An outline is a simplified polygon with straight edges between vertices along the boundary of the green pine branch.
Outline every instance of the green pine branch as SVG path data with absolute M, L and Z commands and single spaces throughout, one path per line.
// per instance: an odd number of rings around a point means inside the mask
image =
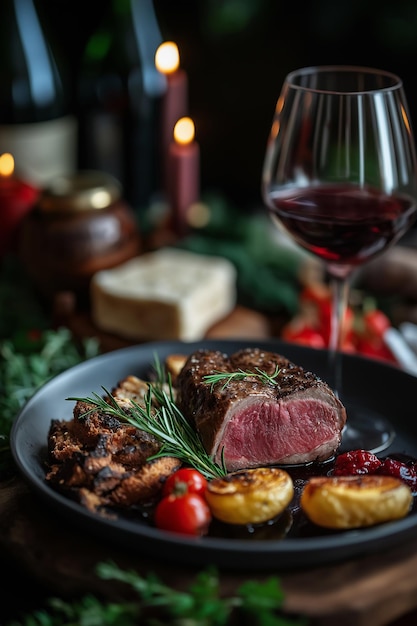
M 194 582 L 184 591 L 178 591 L 166 585 L 154 573 L 143 577 L 133 570 L 122 570 L 112 561 L 97 564 L 97 575 L 104 580 L 113 580 L 130 586 L 137 596 L 138 601 L 112 602 L 104 602 L 90 593 L 75 602 L 69 602 L 56 598 L 49 598 L 46 608 L 23 616 L 21 620 L 9 622 L 4 626 L 138 626 L 220 626 L 248 624 L 252 626 L 307 626 L 306 618 L 287 616 L 283 611 L 283 593 L 278 579 L 274 576 L 263 582 L 249 581 L 242 584 L 232 596 L 222 597 L 220 580 L 217 571 L 212 567 L 198 574 Z

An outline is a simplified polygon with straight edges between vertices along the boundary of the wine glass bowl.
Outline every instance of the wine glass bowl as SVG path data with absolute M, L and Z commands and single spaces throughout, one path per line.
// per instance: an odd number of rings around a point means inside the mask
M 343 395 L 340 349 L 342 336 L 342 323 L 347 305 L 350 283 L 355 270 L 392 246 L 410 229 L 416 217 L 417 173 L 415 146 L 406 98 L 401 79 L 392 73 L 372 68 L 349 66 L 318 66 L 295 70 L 286 77 L 278 99 L 267 144 L 262 176 L 262 197 L 274 223 L 300 246 L 322 260 L 333 287 L 333 307 L 329 348 L 329 368 L 328 381 L 339 396 Z M 357 440 L 358 447 L 369 447 L 362 437 Z M 372 449 L 382 447 L 371 442 Z

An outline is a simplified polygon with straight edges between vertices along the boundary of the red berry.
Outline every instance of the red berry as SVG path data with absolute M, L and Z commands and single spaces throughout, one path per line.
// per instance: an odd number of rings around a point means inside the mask
M 375 473 L 381 464 L 381 462 L 375 454 L 361 449 L 350 451 L 338 455 L 335 461 L 333 473 L 335 475 L 358 475 Z
M 412 489 L 412 491 L 417 491 L 417 472 L 414 466 L 410 466 L 397 460 L 387 457 L 381 464 L 377 471 L 380 474 L 393 476 L 400 479 Z

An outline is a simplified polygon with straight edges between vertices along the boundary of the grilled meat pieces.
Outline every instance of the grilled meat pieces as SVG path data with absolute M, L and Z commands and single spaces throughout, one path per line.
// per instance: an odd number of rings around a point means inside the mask
M 177 458 L 165 457 L 148 462 L 147 459 L 158 451 L 161 445 L 156 438 L 133 426 L 96 410 L 87 413 L 93 407 L 79 400 L 74 406 L 73 419 L 69 421 L 59 420 L 52 420 L 48 436 L 49 468 L 45 479 L 56 489 L 79 501 L 90 510 L 106 513 L 111 508 L 123 509 L 143 503 L 148 504 L 159 496 L 166 477 L 180 467 L 181 463 Z M 119 383 L 111 393 L 122 407 L 128 410 L 131 399 L 140 402 L 147 389 L 147 384 L 132 376 Z
M 228 356 L 218 351 L 198 350 L 189 356 L 176 381 L 177 403 L 184 415 L 196 428 L 208 453 L 219 463 L 223 454 L 225 465 L 229 471 L 268 465 L 305 463 L 315 461 L 322 461 L 332 457 L 340 445 L 342 432 L 347 417 L 345 408 L 327 384 L 314 374 L 291 362 L 285 356 L 257 349 L 247 348 Z M 256 373 L 260 371 L 272 377 L 278 365 L 279 372 L 270 383 L 258 375 L 246 375 L 243 380 L 226 376 L 240 371 Z M 214 385 L 208 384 L 204 377 L 217 372 L 225 373 L 225 377 Z

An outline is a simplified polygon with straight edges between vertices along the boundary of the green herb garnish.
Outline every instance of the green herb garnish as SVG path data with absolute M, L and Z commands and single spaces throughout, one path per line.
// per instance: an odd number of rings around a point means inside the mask
M 306 618 L 288 615 L 283 611 L 284 595 L 279 579 L 273 576 L 264 581 L 247 581 L 240 585 L 231 596 L 222 594 L 219 575 L 215 568 L 211 567 L 198 573 L 195 579 L 182 591 L 167 586 L 156 574 L 152 572 L 143 577 L 134 570 L 122 570 L 113 561 L 97 563 L 95 574 L 104 581 L 116 581 L 120 584 L 129 586 L 129 599 L 114 601 L 104 601 L 89 593 L 72 602 L 54 597 L 47 599 L 45 608 L 38 609 L 29 614 L 23 614 L 20 621 L 7 622 L 7 626 L 67 626 L 71 624 L 82 624 L 116 626 L 178 626 L 186 624 L 190 626 L 225 626 L 229 624 L 250 623 L 254 626 L 307 626 L 308 622 Z
M 9 442 L 10 432 L 13 421 L 21 408 L 38 389 L 56 375 L 77 364 L 98 354 L 99 348 L 97 341 L 93 339 L 85 340 L 80 347 L 74 341 L 71 332 L 64 327 L 57 330 L 29 331 L 15 334 L 13 338 L 0 341 L 0 476 L 5 476 L 14 469 Z
M 257 367 L 256 367 L 254 371 L 246 371 L 239 369 L 234 372 L 228 372 L 216 371 L 212 374 L 207 375 L 202 377 L 204 382 L 211 385 L 211 391 L 217 383 L 224 381 L 221 390 L 224 390 L 232 381 L 239 380 L 243 380 L 246 378 L 256 378 L 267 384 L 276 385 L 277 383 L 276 379 L 280 372 L 279 366 L 277 365 L 274 372 L 270 375 L 264 371 Z
M 205 449 L 197 432 L 192 427 L 175 404 L 171 383 L 168 384 L 168 394 L 159 380 L 156 384 L 148 383 L 148 390 L 144 398 L 144 407 L 132 400 L 128 409 L 120 407 L 115 398 L 103 387 L 107 400 L 94 392 L 92 397 L 82 398 L 67 398 L 67 400 L 80 401 L 92 405 L 92 409 L 86 412 L 84 416 L 96 410 L 107 415 L 113 416 L 123 422 L 127 422 L 141 430 L 156 437 L 162 445 L 159 451 L 147 460 L 169 456 L 177 458 L 201 472 L 208 479 L 225 476 L 227 472 L 223 459 L 221 465 L 215 463 Z

